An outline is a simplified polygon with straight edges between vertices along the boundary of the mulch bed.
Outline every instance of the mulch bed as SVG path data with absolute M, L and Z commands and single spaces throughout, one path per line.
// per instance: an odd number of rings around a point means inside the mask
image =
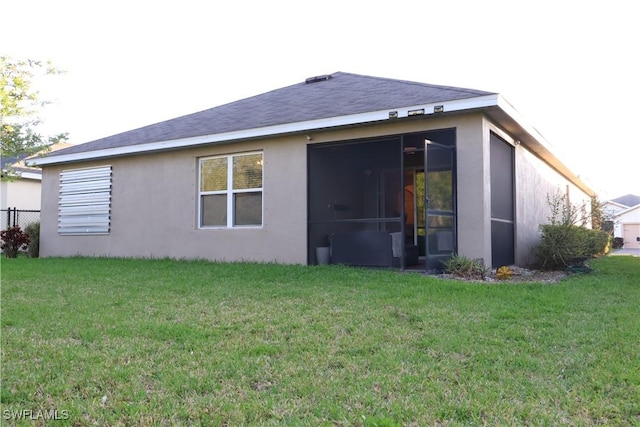
M 512 274 L 510 278 L 506 279 L 499 279 L 497 276 L 496 270 L 492 270 L 486 275 L 484 279 L 474 278 L 465 278 L 450 274 L 442 274 L 437 276 L 446 279 L 461 280 L 470 282 L 489 283 L 495 282 L 506 283 L 529 283 L 533 282 L 544 283 L 556 283 L 569 275 L 571 273 L 567 271 L 549 271 L 535 270 L 512 266 L 511 268 Z

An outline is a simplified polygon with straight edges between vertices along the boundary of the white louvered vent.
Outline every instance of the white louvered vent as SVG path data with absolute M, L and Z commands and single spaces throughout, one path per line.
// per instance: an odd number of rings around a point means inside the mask
M 63 170 L 60 174 L 58 233 L 62 235 L 77 235 L 108 234 L 110 230 L 110 213 L 112 170 L 111 165 L 95 168 L 85 169 Z

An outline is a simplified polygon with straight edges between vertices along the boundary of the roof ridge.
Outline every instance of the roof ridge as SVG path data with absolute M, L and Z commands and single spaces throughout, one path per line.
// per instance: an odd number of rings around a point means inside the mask
M 380 77 L 378 76 L 365 75 L 354 73 L 337 71 L 337 72 L 329 74 L 332 76 L 337 75 L 346 75 L 363 78 L 366 78 L 383 81 L 390 81 L 402 83 L 423 87 L 442 89 L 453 90 L 465 93 L 476 94 L 480 92 L 491 94 L 497 94 L 497 92 L 494 92 L 476 89 L 466 88 L 455 86 L 434 84 L 402 79 Z

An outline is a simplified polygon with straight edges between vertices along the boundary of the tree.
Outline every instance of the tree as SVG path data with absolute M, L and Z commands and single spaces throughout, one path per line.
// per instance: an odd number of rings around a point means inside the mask
M 39 92 L 32 88 L 32 84 L 35 78 L 46 75 L 62 73 L 61 71 L 52 66 L 50 61 L 45 62 L 32 60 L 16 60 L 10 57 L 2 56 L 0 62 L 0 156 L 7 158 L 30 156 L 45 149 L 51 145 L 67 138 L 67 134 L 62 134 L 46 137 L 37 132 L 36 128 L 41 122 L 38 116 L 39 110 L 50 103 L 39 99 Z M 16 176 L 13 170 L 2 171 L 2 180 L 10 179 Z
M 613 232 L 614 218 L 612 214 L 604 209 L 605 204 L 600 201 L 597 195 L 596 195 L 591 198 L 591 211 L 592 229 L 604 230 L 608 232 L 613 236 Z

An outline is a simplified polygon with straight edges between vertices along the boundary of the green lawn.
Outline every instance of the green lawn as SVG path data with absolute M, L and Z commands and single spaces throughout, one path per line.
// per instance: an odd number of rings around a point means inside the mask
M 60 418 L 50 425 L 350 425 L 379 426 L 404 425 L 640 425 L 640 258 L 610 257 L 593 261 L 594 273 L 572 276 L 556 284 L 465 283 L 416 274 L 326 266 L 314 267 L 249 264 L 220 264 L 197 261 L 98 259 L 2 259 L 2 425 L 44 424 L 47 416 Z

